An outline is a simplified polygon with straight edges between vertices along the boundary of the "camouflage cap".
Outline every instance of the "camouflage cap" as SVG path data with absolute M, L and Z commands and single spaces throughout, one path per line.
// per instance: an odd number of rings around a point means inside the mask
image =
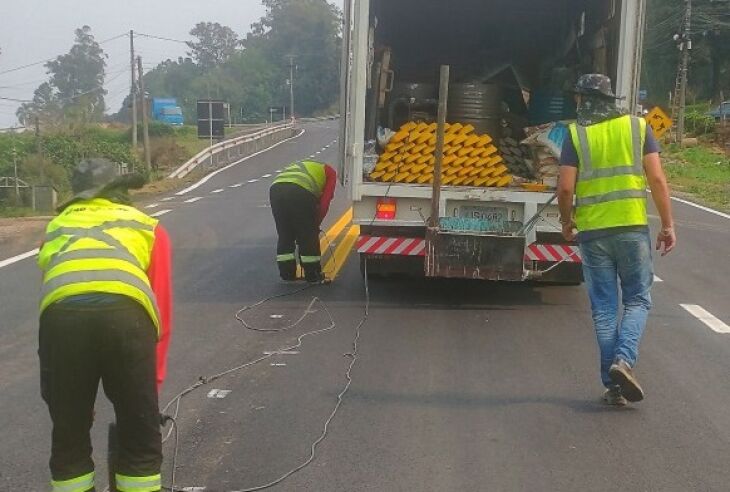
M 585 74 L 579 78 L 575 86 L 575 92 L 578 94 L 600 96 L 610 99 L 617 99 L 617 98 L 613 91 L 611 80 L 608 76 L 601 74 Z
M 119 166 L 115 163 L 107 159 L 101 158 L 83 159 L 78 163 L 72 174 L 71 181 L 72 189 L 75 194 L 77 199 L 86 199 L 93 198 L 96 194 L 100 190 L 114 181 L 120 174 Z

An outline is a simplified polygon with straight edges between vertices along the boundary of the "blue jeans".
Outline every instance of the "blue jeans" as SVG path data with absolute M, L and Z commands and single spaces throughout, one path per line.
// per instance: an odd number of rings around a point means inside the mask
M 583 262 L 583 271 L 591 302 L 593 320 L 600 351 L 601 378 L 604 386 L 609 387 L 612 383 L 608 373 L 611 365 L 616 359 L 622 359 L 634 368 L 638 358 L 638 349 L 646 324 L 651 305 L 650 290 L 654 279 L 651 252 L 651 241 L 648 232 L 625 232 L 585 242 L 580 244 Z M 623 307 L 623 315 L 619 322 L 619 285 Z

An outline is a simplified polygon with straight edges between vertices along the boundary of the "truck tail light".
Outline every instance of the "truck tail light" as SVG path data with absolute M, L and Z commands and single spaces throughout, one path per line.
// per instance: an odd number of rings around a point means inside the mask
M 396 203 L 396 199 L 392 198 L 378 198 L 376 206 L 376 219 L 383 220 L 395 220 L 397 208 Z

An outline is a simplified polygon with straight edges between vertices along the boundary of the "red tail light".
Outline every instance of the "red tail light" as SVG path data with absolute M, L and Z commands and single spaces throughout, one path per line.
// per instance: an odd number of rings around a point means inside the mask
M 396 203 L 396 199 L 392 198 L 381 198 L 377 200 L 376 209 L 376 219 L 383 220 L 395 220 L 397 208 Z

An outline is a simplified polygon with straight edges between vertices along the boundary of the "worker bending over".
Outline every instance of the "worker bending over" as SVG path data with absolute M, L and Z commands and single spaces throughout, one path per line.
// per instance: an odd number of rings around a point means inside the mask
M 278 235 L 277 261 L 281 278 L 286 281 L 297 280 L 297 262 L 296 247 L 307 283 L 319 283 L 325 280 L 321 270 L 321 255 L 319 239 L 320 226 L 327 214 L 335 191 L 337 176 L 335 170 L 329 165 L 313 161 L 305 161 L 295 163 L 286 168 L 275 180 L 270 189 L 270 201 Z
M 94 491 L 94 466 L 89 432 L 93 421 L 94 405 L 100 379 L 106 395 L 114 406 L 119 437 L 116 464 L 116 490 L 124 492 L 161 490 L 162 451 L 157 391 L 164 378 L 166 355 L 171 330 L 171 254 L 169 237 L 159 222 L 131 206 L 127 189 L 141 187 L 145 180 L 139 175 L 118 176 L 118 165 L 103 159 L 93 159 L 80 162 L 72 176 L 73 199 L 60 208 L 60 213 L 48 226 L 38 261 L 43 274 L 39 343 L 42 396 L 48 406 L 53 425 L 50 465 L 53 491 Z

